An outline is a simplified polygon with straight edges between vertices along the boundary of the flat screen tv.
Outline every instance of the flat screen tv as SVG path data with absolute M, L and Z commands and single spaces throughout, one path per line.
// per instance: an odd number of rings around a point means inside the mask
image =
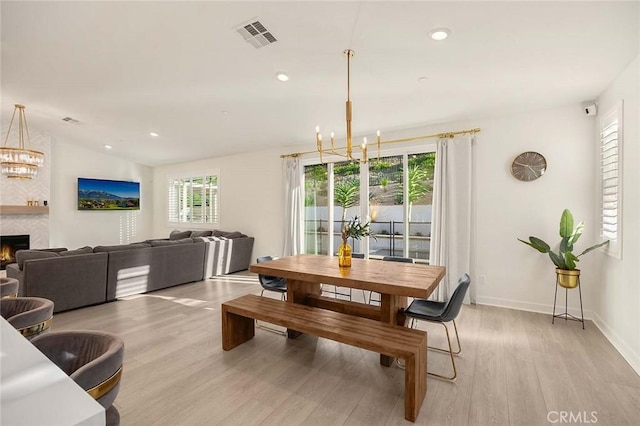
M 78 210 L 139 210 L 140 206 L 140 186 L 139 182 L 134 182 L 111 180 L 84 178 L 78 178 Z

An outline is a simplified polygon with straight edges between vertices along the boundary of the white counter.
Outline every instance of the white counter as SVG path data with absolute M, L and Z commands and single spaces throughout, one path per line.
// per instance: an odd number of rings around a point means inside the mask
M 91 397 L 61 370 L 10 325 L 5 319 L 0 317 L 0 425 L 5 426 L 23 425 L 36 426 L 44 425 L 51 426 L 61 425 L 105 426 L 105 409 Z

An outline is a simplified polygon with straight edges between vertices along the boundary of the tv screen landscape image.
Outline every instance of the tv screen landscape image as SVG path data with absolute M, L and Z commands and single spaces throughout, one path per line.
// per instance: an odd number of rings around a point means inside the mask
M 139 210 L 140 202 L 140 186 L 139 182 L 135 182 L 82 178 L 78 178 L 78 210 Z

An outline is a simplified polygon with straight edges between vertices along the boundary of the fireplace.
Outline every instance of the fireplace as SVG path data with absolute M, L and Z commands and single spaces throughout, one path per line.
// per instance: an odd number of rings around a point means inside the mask
M 6 269 L 6 265 L 16 262 L 15 256 L 16 250 L 29 249 L 30 247 L 30 235 L 2 235 L 0 238 L 0 259 L 1 261 L 0 270 Z

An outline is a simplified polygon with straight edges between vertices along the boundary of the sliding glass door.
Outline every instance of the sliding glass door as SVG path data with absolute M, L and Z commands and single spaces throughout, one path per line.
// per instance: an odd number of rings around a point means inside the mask
M 406 151 L 371 159 L 367 164 L 347 161 L 323 164 L 307 164 L 304 169 L 305 211 L 305 243 L 306 253 L 335 255 L 341 242 L 340 231 L 344 222 L 358 216 L 371 223 L 371 230 L 374 236 L 362 241 L 350 241 L 354 252 L 366 252 L 369 258 L 381 259 L 385 256 L 411 257 L 417 262 L 428 263 L 431 232 L 431 221 L 435 151 Z

